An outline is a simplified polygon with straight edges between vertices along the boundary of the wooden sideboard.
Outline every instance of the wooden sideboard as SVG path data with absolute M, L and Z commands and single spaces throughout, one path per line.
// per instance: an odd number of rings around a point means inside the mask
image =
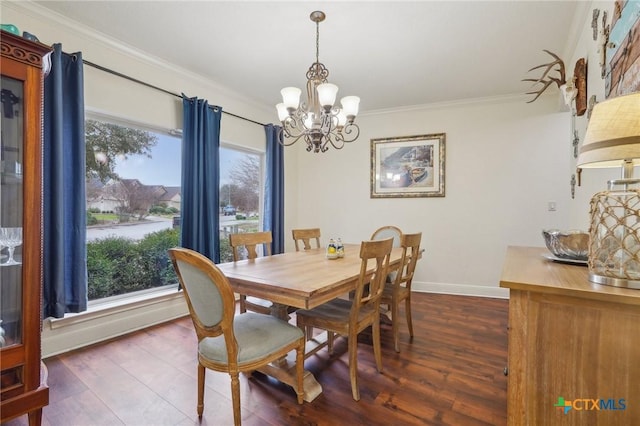
M 508 425 L 640 425 L 640 301 L 640 291 L 599 285 L 589 282 L 587 266 L 558 263 L 545 258 L 549 253 L 546 248 L 523 247 L 508 247 L 500 285 L 510 289 L 508 359 Z M 563 404 L 561 397 L 568 410 L 558 406 Z

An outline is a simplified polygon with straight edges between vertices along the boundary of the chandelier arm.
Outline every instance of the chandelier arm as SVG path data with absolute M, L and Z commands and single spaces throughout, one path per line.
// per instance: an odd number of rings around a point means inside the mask
M 323 135 L 327 135 L 332 133 L 336 131 L 337 125 L 337 116 L 330 114 L 322 114 L 321 125 L 321 130 Z
M 330 135 L 325 138 L 325 142 L 322 145 L 322 152 L 326 152 L 329 148 L 327 145 L 329 144 L 338 150 L 343 148 L 344 144 L 341 144 L 337 145 L 336 142 L 338 142 L 333 140 L 332 136 L 336 136 L 334 135 Z
M 311 152 L 313 149 L 313 152 L 319 152 L 319 150 L 314 144 L 311 135 L 308 133 L 304 133 L 306 145 L 306 150 L 307 152 Z
M 290 146 L 296 143 L 300 138 L 305 137 L 305 141 L 307 137 L 307 135 L 303 133 L 302 133 L 298 135 L 292 135 L 285 132 L 284 133 L 283 137 L 278 141 L 284 146 Z M 293 139 L 289 142 L 285 141 L 288 139 Z
M 334 148 L 339 150 L 343 148 L 345 145 L 345 141 L 343 135 L 340 131 L 338 131 L 333 133 L 327 137 L 328 141 Z
M 304 121 L 308 115 L 299 109 L 290 116 L 286 118 L 282 123 L 285 134 L 289 137 L 297 137 L 305 133 Z
M 358 125 L 354 123 L 347 123 L 343 128 L 341 134 L 342 134 L 342 138 L 344 142 L 349 143 L 355 141 L 359 136 L 360 130 Z

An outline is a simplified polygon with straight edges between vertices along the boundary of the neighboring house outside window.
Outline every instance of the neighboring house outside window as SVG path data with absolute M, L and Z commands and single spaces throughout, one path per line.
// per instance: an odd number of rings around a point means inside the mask
M 159 204 L 164 204 L 168 207 L 172 207 L 177 209 L 181 208 L 181 186 L 163 186 L 164 192 L 161 196 L 159 200 Z

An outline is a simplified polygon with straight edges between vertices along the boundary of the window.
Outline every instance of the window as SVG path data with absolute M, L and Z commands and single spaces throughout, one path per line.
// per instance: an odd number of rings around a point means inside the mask
M 87 147 L 86 168 L 88 298 L 93 300 L 177 284 L 177 280 L 167 255 L 167 249 L 179 244 L 179 229 L 174 226 L 174 217 L 180 212 L 181 154 L 181 139 L 167 134 L 128 125 L 124 126 L 100 120 L 87 119 L 85 124 Z
M 260 218 L 262 193 L 263 186 L 262 181 L 263 171 L 262 162 L 262 155 L 251 152 L 225 147 L 221 147 L 220 152 L 220 207 L 221 211 L 220 220 L 220 256 L 221 262 L 228 262 L 233 260 L 228 237 L 230 233 L 247 232 L 255 232 L 260 230 L 261 224 Z
M 131 124 L 122 125 L 100 119 L 86 119 L 87 156 L 86 161 L 87 245 L 88 293 L 90 301 L 111 297 L 125 297 L 133 292 L 145 291 L 177 285 L 177 278 L 167 255 L 167 249 L 179 245 L 181 194 L 181 137 Z M 228 240 L 229 233 L 259 231 L 263 189 L 263 154 L 227 147 L 220 148 L 220 256 L 222 262 L 231 261 L 232 255 Z

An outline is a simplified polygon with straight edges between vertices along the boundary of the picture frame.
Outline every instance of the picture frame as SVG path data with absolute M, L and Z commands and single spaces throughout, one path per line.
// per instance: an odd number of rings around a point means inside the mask
M 615 0 L 614 5 L 614 10 L 610 29 L 608 29 L 605 46 L 601 47 L 605 53 L 603 61 L 610 61 L 606 65 L 602 76 L 605 80 L 605 99 L 640 91 L 640 81 L 637 77 L 637 71 L 640 66 L 640 57 L 637 52 L 637 47 L 640 42 L 640 3 Z M 606 14 L 602 24 L 605 25 Z
M 371 139 L 371 198 L 445 197 L 445 151 L 446 133 L 435 133 L 413 136 Z

